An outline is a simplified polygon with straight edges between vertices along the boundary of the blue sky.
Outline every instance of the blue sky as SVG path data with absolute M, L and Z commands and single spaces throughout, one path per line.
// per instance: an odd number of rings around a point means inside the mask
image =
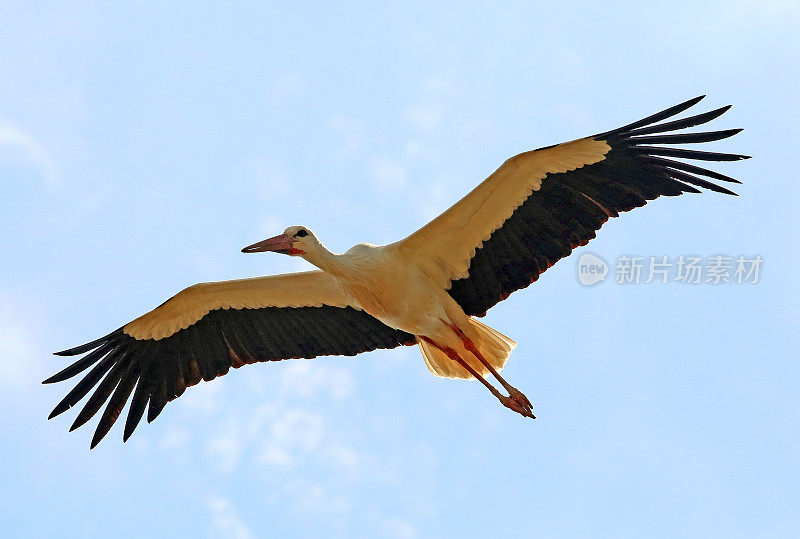
M 303 536 L 460 537 L 790 536 L 800 533 L 797 328 L 800 321 L 796 212 L 800 6 L 794 1 L 725 2 L 504 4 L 406 2 L 339 6 L 181 2 L 0 4 L 0 228 L 0 430 L 0 520 L 8 536 L 139 537 L 146 534 L 227 537 Z M 611 261 L 620 256 L 761 255 L 765 262 L 757 285 L 579 285 L 575 257 L 561 261 L 535 284 L 494 308 L 485 321 L 520 342 L 504 374 L 533 400 L 538 418 L 534 423 L 504 409 L 480 385 L 431 377 L 415 347 L 360 356 L 253 366 L 193 388 L 123 445 L 118 425 L 95 451 L 88 451 L 93 426 L 67 434 L 74 412 L 48 422 L 45 416 L 71 385 L 41 386 L 39 382 L 65 364 L 49 353 L 84 342 L 126 323 L 191 283 L 298 270 L 306 263 L 289 257 L 241 255 L 239 248 L 296 224 L 308 225 L 336 252 L 362 241 L 394 242 L 443 210 L 514 153 L 607 130 L 705 92 L 704 110 L 731 103 L 736 106 L 713 126 L 747 128 L 741 135 L 713 146 L 757 158 L 716 168 L 743 180 L 737 199 L 713 193 L 658 201 L 608 224 L 586 249 Z

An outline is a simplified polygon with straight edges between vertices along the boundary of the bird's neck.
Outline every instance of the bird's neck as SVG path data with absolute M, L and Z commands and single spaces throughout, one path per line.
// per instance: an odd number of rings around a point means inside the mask
M 341 259 L 341 255 L 338 255 L 328 250 L 323 244 L 319 243 L 317 248 L 312 251 L 308 251 L 301 255 L 303 258 L 320 269 L 328 273 L 338 276 L 343 276 L 348 269 Z

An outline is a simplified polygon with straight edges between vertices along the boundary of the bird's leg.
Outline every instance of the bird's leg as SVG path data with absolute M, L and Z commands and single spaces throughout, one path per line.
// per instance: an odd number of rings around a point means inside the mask
M 486 359 L 470 339 L 459 330 L 457 330 L 461 337 L 465 348 L 474 355 L 501 384 L 509 394 L 510 398 L 516 401 L 519 405 L 527 410 L 528 414 L 523 414 L 535 419 L 535 417 L 532 413 L 533 406 L 527 397 L 520 391 L 509 384 Z
M 457 362 L 463 367 L 474 377 L 487 387 L 492 394 L 505 406 L 526 417 L 530 417 L 535 419 L 535 417 L 531 412 L 531 407 L 523 405 L 519 400 L 515 399 L 511 396 L 507 396 L 503 395 L 477 372 L 451 348 L 435 345 L 439 348 L 451 359 Z

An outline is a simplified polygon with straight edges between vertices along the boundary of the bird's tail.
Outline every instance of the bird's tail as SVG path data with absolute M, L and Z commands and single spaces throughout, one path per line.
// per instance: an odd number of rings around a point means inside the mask
M 468 320 L 478 336 L 478 342 L 474 343 L 482 355 L 492 366 L 497 372 L 501 371 L 512 351 L 517 346 L 515 341 L 473 318 Z M 450 359 L 443 351 L 424 340 L 420 340 L 419 344 L 428 369 L 435 375 L 441 377 L 467 379 L 471 379 L 474 377 L 456 361 Z M 473 354 L 467 353 L 462 358 L 477 372 L 485 376 L 490 375 L 488 370 Z

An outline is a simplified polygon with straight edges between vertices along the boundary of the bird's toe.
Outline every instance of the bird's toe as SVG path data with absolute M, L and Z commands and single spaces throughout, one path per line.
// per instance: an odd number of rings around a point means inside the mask
M 532 412 L 532 407 L 511 396 L 507 397 L 504 396 L 499 399 L 503 405 L 525 417 L 529 417 L 535 419 L 535 417 Z
M 533 408 L 532 404 L 526 396 L 518 390 L 514 389 L 510 393 L 510 398 L 515 400 L 529 409 Z

